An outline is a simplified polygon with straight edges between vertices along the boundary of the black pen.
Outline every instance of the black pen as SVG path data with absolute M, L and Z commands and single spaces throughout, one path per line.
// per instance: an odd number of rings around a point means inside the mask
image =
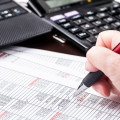
M 74 97 L 78 96 L 80 94 L 90 87 L 98 81 L 100 77 L 101 77 L 105 74 L 101 71 L 96 71 L 98 72 L 91 72 L 87 74 L 87 75 L 82 81 L 77 90 L 74 94 Z M 114 52 L 120 54 L 120 42 L 113 50 Z

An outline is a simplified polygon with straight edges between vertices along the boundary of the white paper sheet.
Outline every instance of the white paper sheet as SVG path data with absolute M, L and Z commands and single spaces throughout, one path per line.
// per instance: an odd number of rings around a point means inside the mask
M 5 52 L 9 54 L 12 54 L 17 57 L 23 58 L 25 59 L 33 62 L 42 64 L 48 67 L 66 72 L 67 72 L 73 75 L 80 77 L 82 76 L 82 78 L 88 73 L 85 69 L 85 65 L 86 59 L 85 57 L 81 57 L 77 56 L 64 54 L 53 52 L 51 52 L 43 50 L 32 49 L 21 47 L 12 47 L 7 50 L 2 51 Z
M 60 84 L 68 86 L 73 88 L 77 88 L 83 77 L 81 74 L 81 77 L 76 76 L 67 72 L 66 70 L 66 72 L 59 70 L 54 67 L 55 68 L 52 68 L 48 66 L 45 65 L 47 64 L 42 64 L 40 60 L 40 62 L 36 62 L 31 60 L 32 58 L 29 57 L 29 59 L 25 59 L 22 57 L 19 56 L 22 54 L 18 55 L 14 54 L 10 54 L 10 51 L 9 53 L 5 51 L 4 51 L 0 53 L 1 58 L 0 61 L 4 61 L 8 62 L 17 66 L 22 66 L 21 71 L 22 71 L 26 72 L 24 68 L 28 68 L 28 71 L 26 71 L 30 74 L 33 74 L 39 77 L 41 77 L 39 76 L 45 77 L 47 76 L 50 81 L 59 83 Z M 13 53 L 15 53 L 14 51 Z M 57 78 L 57 82 L 56 80 Z
M 13 48 L 18 49 L 17 53 L 12 47 L 12 50 L 3 50 L 0 54 L 0 119 L 5 120 L 120 120 L 120 102 L 118 97 L 113 96 L 109 99 L 103 98 L 102 96 L 95 94 L 97 93 L 89 88 L 89 94 L 87 91 L 80 95 L 79 98 L 73 98 L 73 94 L 76 88 L 80 83 L 76 81 L 78 77 L 70 74 L 65 75 L 65 72 L 60 71 L 57 69 L 48 67 L 43 64 L 32 60 L 24 59 L 23 54 L 27 55 L 32 54 L 35 56 L 35 49 L 30 49 L 26 48 L 28 53 L 18 52 L 20 50 L 24 48 Z M 78 56 L 71 56 L 63 54 L 57 56 L 57 53 L 45 51 L 37 50 L 42 53 L 42 52 L 46 52 L 46 57 L 51 55 L 54 59 L 54 53 L 58 58 L 65 56 L 70 59 L 74 59 L 77 61 Z M 112 98 L 114 100 L 109 100 Z M 85 58 L 80 58 L 83 59 Z

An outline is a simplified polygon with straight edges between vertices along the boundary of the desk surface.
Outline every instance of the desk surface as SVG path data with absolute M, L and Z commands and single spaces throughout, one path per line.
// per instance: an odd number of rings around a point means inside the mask
M 42 49 L 52 51 L 63 53 L 72 54 L 72 55 L 85 56 L 85 52 L 82 51 L 75 46 L 68 42 L 67 42 L 63 44 L 59 42 L 54 39 L 51 39 L 53 38 L 49 35 L 44 36 L 46 35 L 39 37 L 38 37 L 28 41 L 24 42 L 20 44 L 17 45 L 28 47 Z

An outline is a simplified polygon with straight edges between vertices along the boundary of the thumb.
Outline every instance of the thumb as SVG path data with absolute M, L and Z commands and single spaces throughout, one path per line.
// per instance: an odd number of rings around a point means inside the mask
M 112 88 L 114 89 L 114 88 L 119 90 L 120 92 L 120 74 L 119 76 L 120 70 L 120 55 L 106 48 L 97 46 L 95 46 L 91 48 L 87 53 L 87 58 L 93 66 L 100 70 L 111 80 L 111 84 L 115 87 Z

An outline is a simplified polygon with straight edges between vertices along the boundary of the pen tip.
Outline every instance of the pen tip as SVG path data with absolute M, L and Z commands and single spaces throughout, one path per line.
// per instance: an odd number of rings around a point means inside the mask
M 84 92 L 87 88 L 85 85 L 81 84 L 78 88 L 73 95 L 73 97 L 75 97 L 79 95 Z
M 76 90 L 73 95 L 73 97 L 76 97 L 80 94 L 78 90 Z

